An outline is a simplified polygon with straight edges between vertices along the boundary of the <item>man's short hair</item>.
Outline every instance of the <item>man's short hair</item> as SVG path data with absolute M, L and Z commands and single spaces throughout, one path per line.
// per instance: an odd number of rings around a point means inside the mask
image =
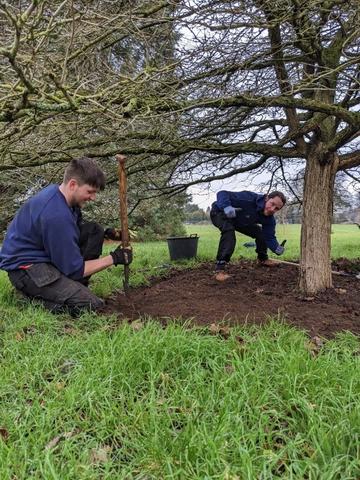
M 75 179 L 79 185 L 87 184 L 100 190 L 104 190 L 105 186 L 105 176 L 103 172 L 97 164 L 96 161 L 88 157 L 82 157 L 80 158 L 71 160 L 71 161 L 65 170 L 64 177 L 64 183 L 68 183 L 71 179 Z
M 281 200 L 283 204 L 283 207 L 286 203 L 286 198 L 284 194 L 282 192 L 278 191 L 273 191 L 267 195 L 267 198 L 270 199 L 275 197 L 279 197 Z

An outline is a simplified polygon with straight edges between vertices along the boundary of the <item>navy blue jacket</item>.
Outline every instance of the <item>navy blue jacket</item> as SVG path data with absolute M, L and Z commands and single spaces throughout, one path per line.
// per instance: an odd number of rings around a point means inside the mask
M 42 190 L 27 201 L 20 209 L 10 224 L 7 231 L 0 254 L 0 268 L 7 271 L 11 271 L 30 264 L 41 263 L 51 263 L 63 274 L 75 280 L 82 278 L 84 270 L 84 260 L 80 252 L 79 243 L 80 231 L 78 225 L 78 219 L 79 211 L 68 206 L 64 196 L 59 189 L 59 185 L 52 184 Z
M 217 193 L 217 200 L 213 203 L 212 207 L 220 211 L 229 206 L 240 209 L 236 211 L 236 217 L 233 219 L 235 227 L 239 227 L 256 224 L 261 224 L 263 233 L 268 247 L 274 252 L 279 245 L 275 235 L 276 222 L 274 216 L 266 216 L 263 214 L 265 203 L 265 199 L 266 195 L 254 193 L 249 191 L 233 192 L 222 190 Z

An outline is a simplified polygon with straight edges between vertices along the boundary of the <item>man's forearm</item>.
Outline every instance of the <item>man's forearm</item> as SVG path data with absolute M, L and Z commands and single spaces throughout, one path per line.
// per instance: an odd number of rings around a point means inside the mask
M 107 255 L 98 259 L 90 260 L 85 261 L 84 266 L 84 272 L 83 276 L 86 277 L 93 274 L 103 270 L 108 267 L 113 265 L 114 261 L 111 255 Z

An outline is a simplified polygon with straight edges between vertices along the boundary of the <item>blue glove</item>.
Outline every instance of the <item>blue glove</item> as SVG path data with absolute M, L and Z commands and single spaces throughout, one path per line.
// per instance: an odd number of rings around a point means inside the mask
M 224 208 L 224 212 L 227 217 L 230 218 L 235 218 L 236 216 L 236 212 L 235 208 L 231 206 L 228 206 Z
M 279 244 L 275 250 L 275 252 L 274 253 L 279 256 L 283 254 L 285 249 L 284 246 L 286 242 L 286 240 L 285 240 L 280 244 Z

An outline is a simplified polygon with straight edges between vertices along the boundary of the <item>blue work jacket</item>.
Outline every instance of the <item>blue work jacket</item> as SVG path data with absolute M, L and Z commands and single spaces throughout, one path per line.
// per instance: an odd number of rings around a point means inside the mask
M 36 263 L 51 263 L 63 274 L 75 280 L 82 279 L 84 270 L 84 260 L 80 252 L 79 241 L 80 232 L 77 223 L 79 214 L 78 209 L 69 207 L 58 185 L 53 184 L 43 189 L 27 201 L 20 209 L 10 224 L 8 228 L 0 255 L 0 269 L 11 271 Z

